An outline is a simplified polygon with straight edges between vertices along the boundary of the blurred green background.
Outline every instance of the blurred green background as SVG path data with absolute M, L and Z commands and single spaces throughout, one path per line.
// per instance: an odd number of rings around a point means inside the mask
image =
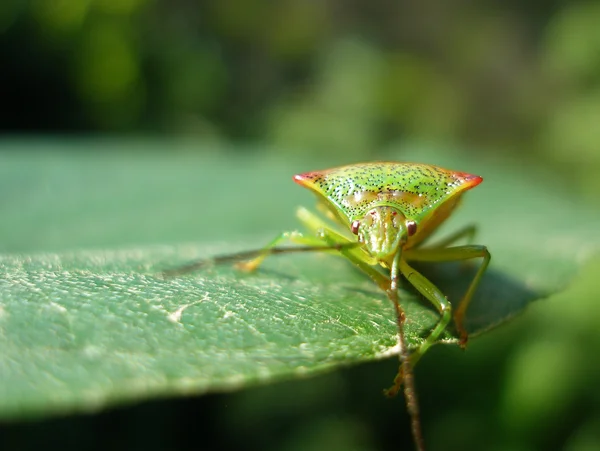
M 197 151 L 252 153 L 259 157 L 346 162 L 373 159 L 395 143 L 425 142 L 470 152 L 475 160 L 489 153 L 542 173 L 597 211 L 600 183 L 600 2 L 419 0 L 390 1 L 314 0 L 29 0 L 0 1 L 0 132 L 5 135 L 35 135 L 38 149 L 49 134 L 68 142 L 71 136 L 146 136 L 203 143 Z M 473 342 L 467 352 L 438 345 L 417 369 L 425 432 L 432 449 L 551 450 L 587 451 L 600 449 L 600 390 L 595 386 L 600 375 L 597 302 L 599 262 L 596 258 L 566 292 L 536 304 L 515 321 Z M 397 363 L 390 361 L 363 366 L 308 380 L 257 388 L 234 394 L 149 403 L 98 414 L 30 423 L 1 425 L 0 440 L 3 449 L 37 449 L 50 443 L 69 449 L 146 448 L 266 449 L 279 450 L 329 449 L 360 450 L 411 449 L 408 422 L 401 403 L 384 400 L 377 390 L 387 385 Z M 143 159 L 142 147 L 134 150 Z
M 151 133 L 193 137 L 216 141 L 257 141 L 274 145 L 278 152 L 302 152 L 308 157 L 328 153 L 347 160 L 373 157 L 380 147 L 398 138 L 456 143 L 483 152 L 508 152 L 527 164 L 551 166 L 568 174 L 584 195 L 600 188 L 598 180 L 600 128 L 595 126 L 600 118 L 600 3 L 591 1 L 471 2 L 456 0 L 397 1 L 283 0 L 171 0 L 3 0 L 0 5 L 2 113 L 2 132 L 93 133 Z

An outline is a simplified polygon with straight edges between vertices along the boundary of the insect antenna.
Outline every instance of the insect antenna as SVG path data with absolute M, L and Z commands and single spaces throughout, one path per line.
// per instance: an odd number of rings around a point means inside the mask
M 258 249 L 229 254 L 215 256 L 211 258 L 195 261 L 179 267 L 165 270 L 160 273 L 164 278 L 169 278 L 190 273 L 204 268 L 210 266 L 231 263 L 241 262 L 255 258 L 282 254 L 329 251 L 334 250 L 340 251 L 340 250 L 358 246 L 361 243 L 350 242 L 346 243 L 339 243 L 323 246 L 285 246 L 262 249 Z

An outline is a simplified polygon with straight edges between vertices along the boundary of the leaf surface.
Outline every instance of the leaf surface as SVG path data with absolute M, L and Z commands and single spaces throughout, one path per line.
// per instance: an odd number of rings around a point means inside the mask
M 1 178 L 2 253 L 0 264 L 0 418 L 17 418 L 100 408 L 108 405 L 155 396 L 228 390 L 257 383 L 307 375 L 344 365 L 388 357 L 396 352 L 396 328 L 392 305 L 373 283 L 343 259 L 330 254 L 274 256 L 255 274 L 240 273 L 228 265 L 214 266 L 191 275 L 164 280 L 159 271 L 213 255 L 260 247 L 281 231 L 294 228 L 294 206 L 313 203 L 313 197 L 290 182 L 291 174 L 311 169 L 304 163 L 230 154 L 159 152 L 165 144 L 103 143 L 82 141 L 59 146 L 40 142 L 43 152 L 24 148 L 35 147 L 32 142 L 5 142 Z M 561 290 L 600 245 L 598 218 L 567 195 L 538 180 L 493 162 L 472 162 L 458 154 L 419 152 L 420 160 L 482 175 L 486 182 L 465 197 L 465 205 L 444 229 L 446 233 L 473 221 L 481 228 L 475 241 L 489 246 L 493 261 L 468 313 L 467 327 L 475 335 L 505 321 L 533 301 Z M 437 312 L 406 285 L 401 293 L 408 320 L 406 335 L 411 346 L 416 346 L 437 322 Z M 459 300 L 475 270 L 475 265 L 423 265 L 423 272 L 441 288 L 451 301 Z M 442 340 L 456 341 L 450 329 Z M 134 147 L 151 147 L 140 154 Z M 416 156 L 403 155 L 403 160 L 416 160 Z

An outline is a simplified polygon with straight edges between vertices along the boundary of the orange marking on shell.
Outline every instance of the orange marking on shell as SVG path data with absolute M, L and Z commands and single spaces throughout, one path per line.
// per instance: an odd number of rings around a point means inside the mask
M 482 182 L 483 178 L 469 173 L 450 170 L 427 164 L 394 162 L 375 162 L 354 164 L 328 169 L 303 173 L 293 176 L 294 181 L 300 185 L 311 190 L 322 200 L 328 203 L 329 208 L 344 222 L 361 217 L 375 204 L 381 203 L 398 207 L 401 212 L 417 222 L 420 230 L 435 227 L 438 223 L 439 213 L 432 216 L 432 211 L 441 208 L 449 213 L 457 204 L 456 200 L 452 201 L 452 197 L 460 197 L 461 193 L 471 189 Z M 432 220 L 434 224 L 424 224 Z
M 363 202 L 370 202 L 379 198 L 379 194 L 372 191 L 360 191 L 351 195 L 344 197 L 344 204 L 347 206 L 356 206 Z
M 428 201 L 427 197 L 421 194 L 414 193 L 405 191 L 395 190 L 391 190 L 389 191 L 380 193 L 378 198 L 385 200 L 391 200 L 408 204 L 416 208 L 419 208 L 425 205 Z

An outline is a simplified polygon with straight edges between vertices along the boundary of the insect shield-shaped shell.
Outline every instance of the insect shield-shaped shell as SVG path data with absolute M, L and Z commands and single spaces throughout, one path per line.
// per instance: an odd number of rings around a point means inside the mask
M 326 199 L 336 216 L 356 234 L 365 221 L 378 221 L 389 227 L 394 227 L 398 221 L 402 221 L 400 243 L 390 242 L 381 244 L 387 248 L 400 245 L 405 248 L 414 246 L 426 237 L 443 221 L 449 216 L 463 192 L 481 183 L 482 177 L 425 164 L 386 162 L 373 162 L 356 164 L 296 175 L 294 181 L 314 191 L 318 197 Z M 394 241 L 391 235 L 382 238 Z

